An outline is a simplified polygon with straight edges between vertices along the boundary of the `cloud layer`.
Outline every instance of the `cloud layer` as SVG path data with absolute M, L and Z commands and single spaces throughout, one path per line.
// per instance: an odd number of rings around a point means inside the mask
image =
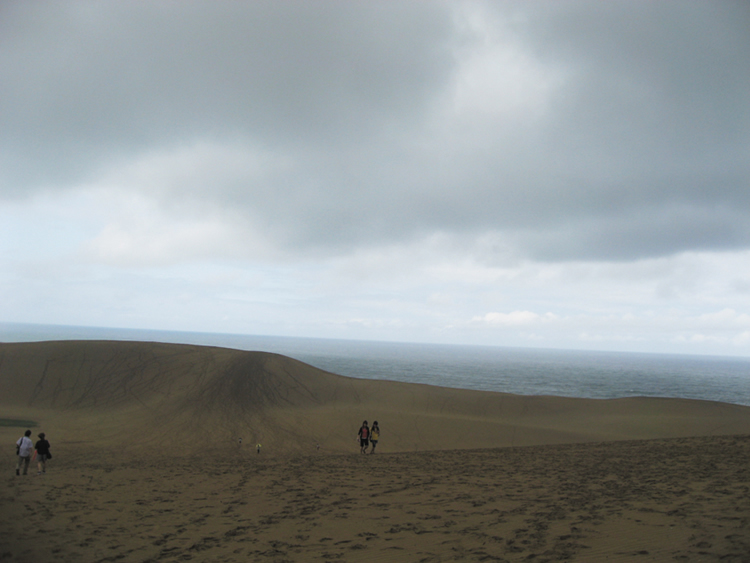
M 531 266 L 569 276 L 559 300 L 517 307 L 490 297 L 438 321 L 419 306 L 409 322 L 453 326 L 462 318 L 465 330 L 563 322 L 577 292 L 570 276 L 584 268 L 618 269 L 626 278 L 650 265 L 742 256 L 750 244 L 750 34 L 750 8 L 742 3 L 616 1 L 340 3 L 268 2 L 6 3 L 0 7 L 0 210 L 6 217 L 6 291 L 27 278 L 26 267 L 49 272 L 47 260 L 102 272 L 184 268 L 220 262 L 242 271 L 275 268 L 303 279 L 315 270 L 321 283 L 345 269 L 365 268 L 365 277 L 402 276 L 391 268 L 419 269 L 414 296 L 404 286 L 393 290 L 407 310 L 426 295 L 440 302 L 458 286 L 432 284 L 429 272 L 447 271 L 491 277 L 503 269 L 521 277 Z M 676 299 L 672 275 L 655 282 L 641 276 L 622 298 L 639 312 L 659 306 L 636 297 L 643 290 L 658 299 Z M 737 272 L 715 282 L 733 288 L 717 310 L 741 311 L 747 277 Z M 45 220 L 35 235 L 13 221 L 21 213 Z M 597 308 L 608 311 L 614 303 L 604 295 Z M 555 294 L 540 281 L 537 291 Z

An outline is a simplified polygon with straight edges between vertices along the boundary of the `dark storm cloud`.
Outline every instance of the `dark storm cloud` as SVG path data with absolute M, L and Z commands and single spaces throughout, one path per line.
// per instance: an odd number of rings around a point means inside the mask
M 239 147 L 249 152 L 232 171 L 206 163 L 207 174 L 179 178 L 153 196 L 231 208 L 287 248 L 342 249 L 440 232 L 479 236 L 491 232 L 513 242 L 518 251 L 543 260 L 628 260 L 692 250 L 739 248 L 750 246 L 750 230 L 745 225 L 750 199 L 750 9 L 745 2 L 618 2 L 410 3 L 274 2 L 242 3 L 63 3 L 5 4 L 0 22 L 0 161 L 3 193 L 16 195 L 38 186 L 95 179 L 101 168 L 200 142 Z M 476 53 L 520 62 L 514 75 L 488 64 L 462 83 Z M 491 31 L 466 25 L 473 10 Z M 522 88 L 516 102 L 502 97 L 515 88 Z M 260 165 L 242 167 L 255 157 Z
M 146 150 L 150 147 L 198 138 L 251 137 L 267 145 L 319 143 L 329 147 L 364 136 L 383 120 L 410 120 L 410 114 L 418 114 L 425 99 L 450 66 L 445 44 L 450 28 L 449 14 L 438 6 L 434 10 L 412 5 L 286 2 L 256 2 L 42 3 L 6 5 L 0 27 L 0 72 L 2 76 L 2 141 L 6 190 L 31 185 L 39 176 L 49 181 L 80 175 L 100 159 Z
M 569 196 L 558 207 L 571 234 L 570 243 L 558 256 L 575 255 L 597 258 L 635 258 L 645 255 L 661 255 L 687 249 L 745 248 L 750 242 L 750 230 L 743 218 L 750 209 L 750 105 L 746 93 L 750 86 L 750 6 L 746 3 L 585 3 L 559 4 L 528 27 L 529 38 L 545 59 L 564 65 L 573 74 L 560 95 L 547 135 L 556 140 L 567 161 L 559 167 L 558 188 L 568 185 Z M 549 258 L 557 254 L 551 249 L 562 245 L 554 227 L 549 241 L 536 251 Z M 580 223 L 574 219 L 578 214 L 591 215 Z M 597 228 L 588 227 L 590 220 L 599 224 Z

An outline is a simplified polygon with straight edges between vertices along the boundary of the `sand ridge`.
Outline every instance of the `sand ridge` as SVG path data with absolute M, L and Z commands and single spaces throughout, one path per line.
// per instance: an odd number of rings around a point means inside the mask
M 281 355 L 196 346 L 132 342 L 83 341 L 0 344 L 0 416 L 37 420 L 59 444 L 82 442 L 100 446 L 114 445 L 132 451 L 157 447 L 174 455 L 223 451 L 241 439 L 247 444 L 262 443 L 266 455 L 306 454 L 320 446 L 327 453 L 351 451 L 361 420 L 378 418 L 383 432 L 380 448 L 384 452 L 460 449 L 750 433 L 750 407 L 695 400 L 633 398 L 609 400 L 530 397 L 393 382 L 349 378 L 329 373 Z

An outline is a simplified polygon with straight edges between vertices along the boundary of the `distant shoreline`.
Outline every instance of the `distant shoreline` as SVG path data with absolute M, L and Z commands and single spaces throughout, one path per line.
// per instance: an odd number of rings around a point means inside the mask
M 376 342 L 286 337 L 155 331 L 0 323 L 0 341 L 101 340 L 158 342 L 212 346 L 248 351 L 257 350 L 277 353 L 295 358 L 324 370 L 360 379 L 404 381 L 454 388 L 505 392 L 528 396 L 551 395 L 555 396 L 605 399 L 634 396 L 688 398 L 750 405 L 750 358 L 564 350 Z

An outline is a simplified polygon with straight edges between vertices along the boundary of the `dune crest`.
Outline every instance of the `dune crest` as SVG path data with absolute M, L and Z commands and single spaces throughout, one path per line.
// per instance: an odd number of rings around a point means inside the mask
M 0 344 L 0 417 L 36 420 L 59 440 L 131 448 L 159 447 L 187 454 L 261 445 L 266 455 L 294 452 L 356 452 L 355 436 L 362 419 L 379 419 L 383 433 L 380 452 L 450 449 L 460 449 L 750 433 L 750 407 L 695 400 L 638 398 L 603 400 L 519 396 L 500 393 L 451 389 L 407 383 L 353 379 L 329 373 L 287 357 L 275 354 L 186 345 L 101 341 Z

